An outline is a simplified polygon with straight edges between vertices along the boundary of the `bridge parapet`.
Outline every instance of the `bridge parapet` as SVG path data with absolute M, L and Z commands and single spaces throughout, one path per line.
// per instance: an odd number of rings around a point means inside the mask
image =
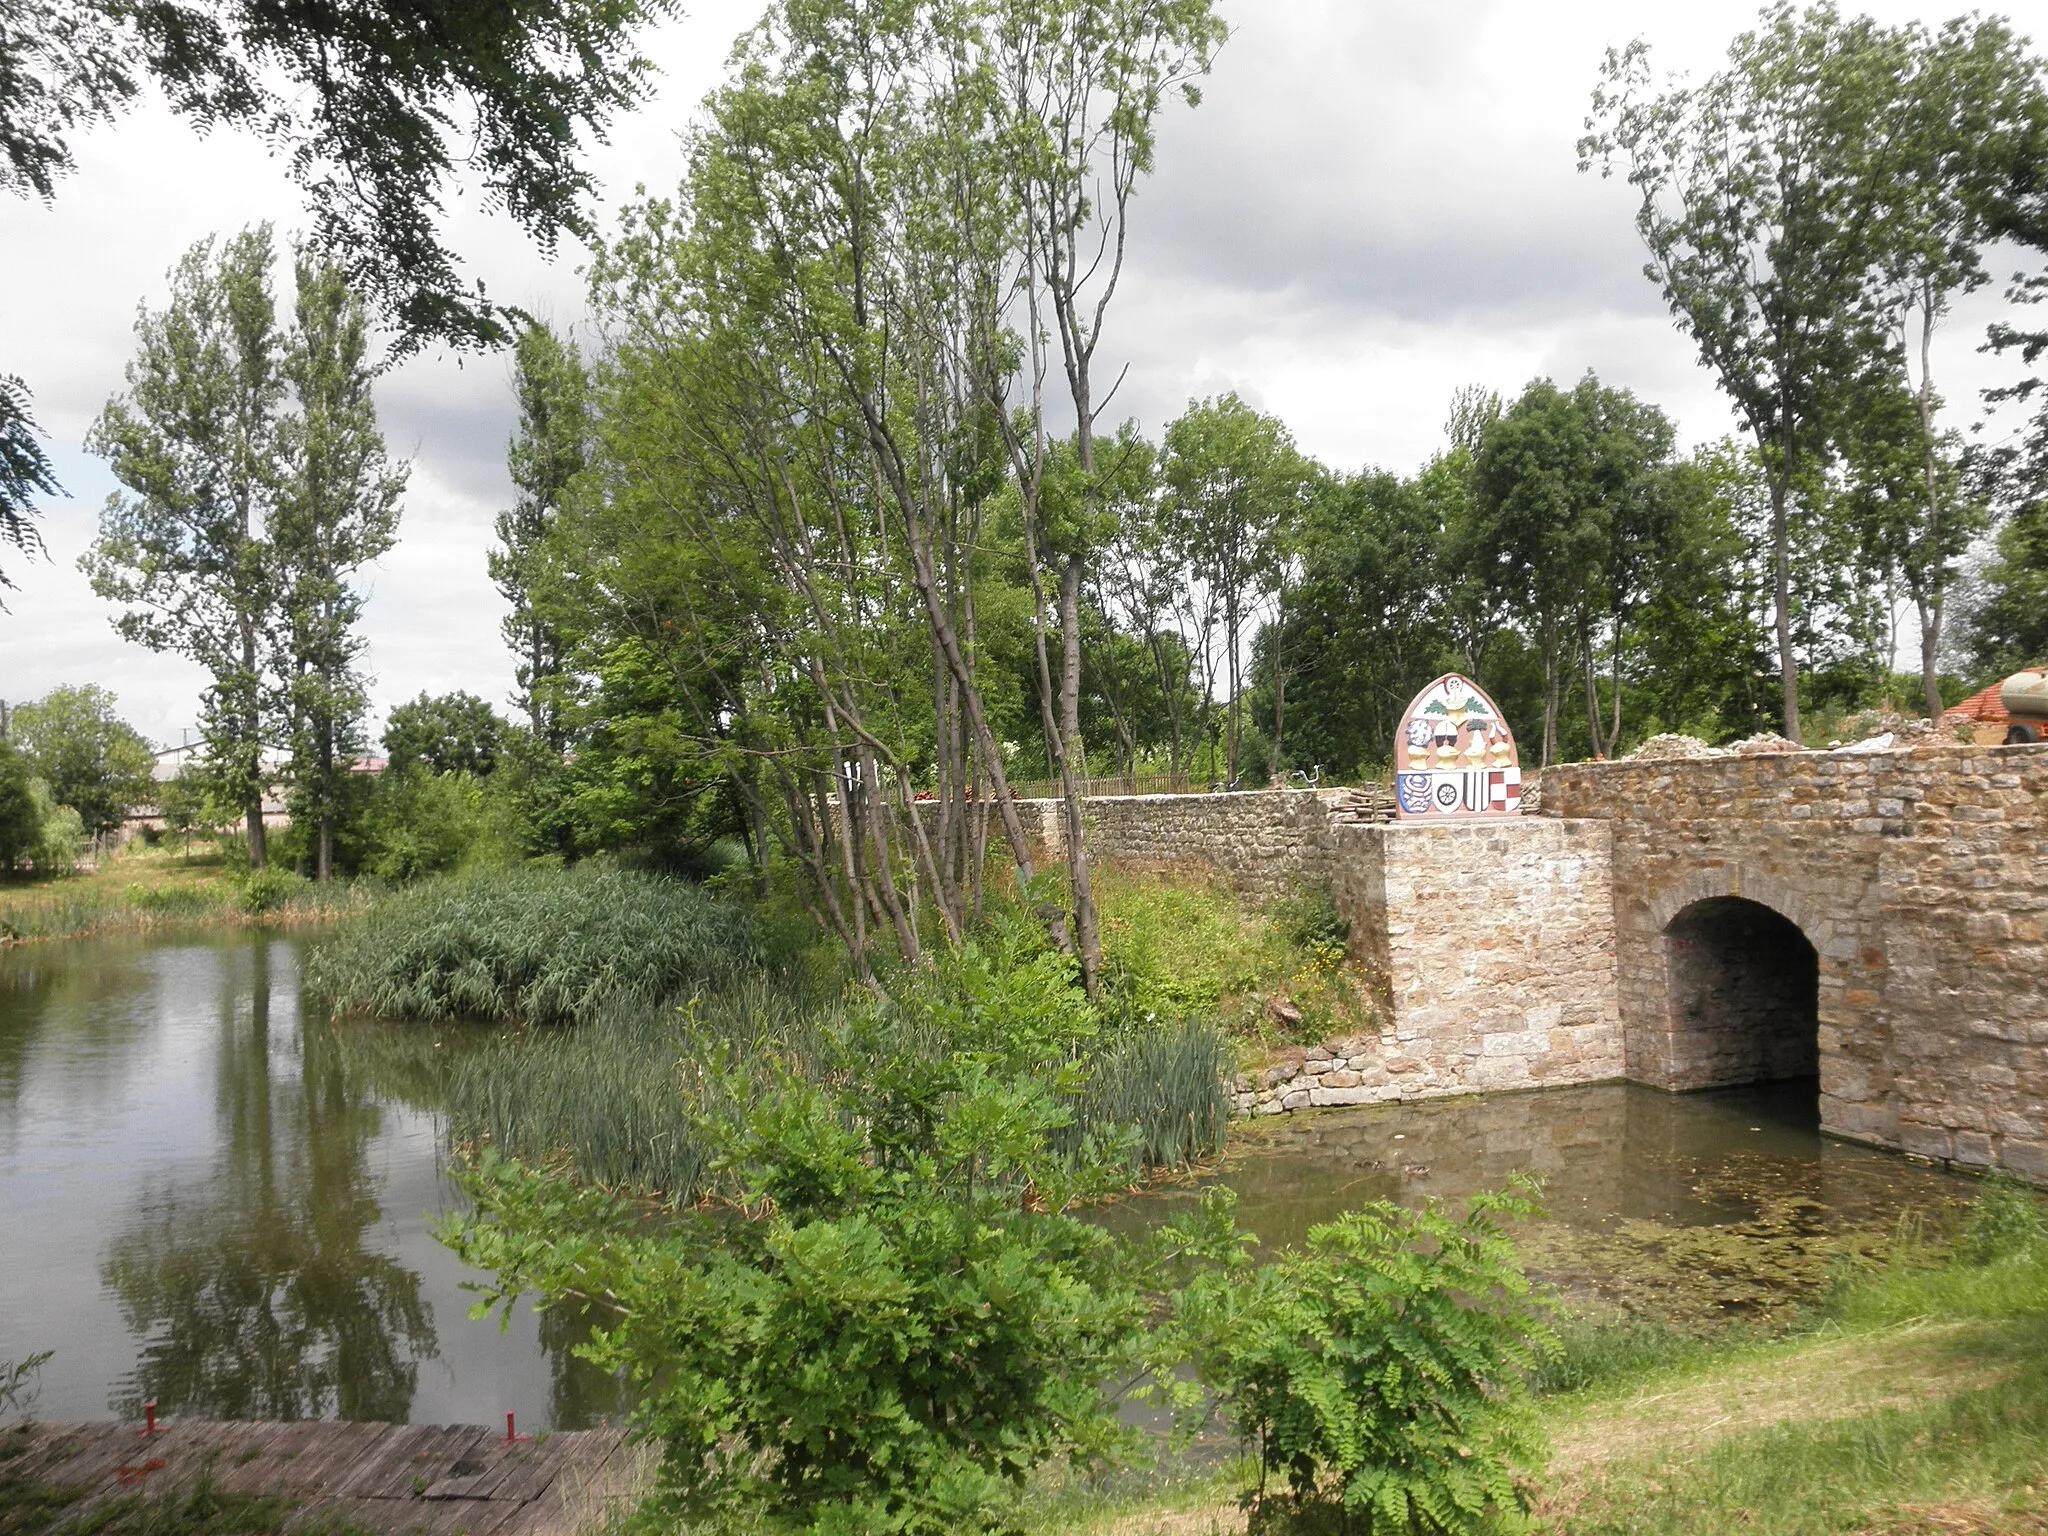
M 1703 902 L 1752 901 L 1794 922 L 1818 955 L 1818 1051 L 1823 1127 L 1845 1136 L 2048 1181 L 2048 746 L 1916 748 L 1875 753 L 1837 751 L 1568 765 L 1545 775 L 1543 815 L 1605 821 L 1611 827 L 1617 994 L 1630 1078 L 1677 1090 L 1735 1080 L 1756 1052 L 1727 1038 L 1725 1023 L 1685 989 L 1694 975 L 1673 922 Z

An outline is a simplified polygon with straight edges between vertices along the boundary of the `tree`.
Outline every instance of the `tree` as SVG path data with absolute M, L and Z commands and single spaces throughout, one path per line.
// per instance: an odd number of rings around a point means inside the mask
M 281 489 L 278 467 L 280 409 L 286 387 L 269 274 L 274 250 L 267 225 L 222 242 L 208 238 L 189 251 L 172 274 L 172 300 L 162 312 L 142 311 L 136 325 L 138 352 L 127 368 L 128 392 L 111 400 L 88 437 L 88 448 L 106 458 L 120 486 L 102 511 L 99 537 L 80 562 L 98 596 L 127 606 L 114 625 L 126 640 L 191 657 L 211 674 L 201 705 L 210 762 L 226 793 L 242 808 L 250 866 L 259 870 L 266 863 L 262 800 L 268 777 L 263 754 L 270 717 L 264 678 L 280 594 L 268 532 Z
M 312 217 L 310 239 L 395 326 L 405 347 L 438 337 L 462 344 L 499 344 L 519 314 L 494 307 L 480 284 L 465 289 L 441 229 L 447 186 L 460 172 L 481 177 L 486 205 L 510 215 L 547 251 L 561 232 L 588 233 L 584 204 L 596 183 L 580 159 L 586 139 L 602 142 L 612 116 L 644 99 L 652 65 L 628 52 L 634 31 L 675 11 L 674 0 L 403 0 L 374 0 L 340 9 L 316 0 L 152 0 L 16 0 L 0 30 L 0 190 L 49 201 L 72 164 L 71 133 L 115 117 L 154 87 L 202 132 L 221 126 L 253 131 L 282 153 Z M 0 542 L 34 548 L 28 494 L 57 492 L 17 380 L 0 387 Z
M 1221 622 L 1226 724 L 1226 778 L 1234 784 L 1238 778 L 1242 643 L 1248 622 L 1279 585 L 1284 544 L 1314 485 L 1314 469 L 1279 419 L 1257 413 L 1232 393 L 1219 399 L 1196 402 L 1164 431 L 1162 476 L 1172 498 L 1176 531 L 1193 575 L 1206 587 L 1205 635 Z
M 1294 661 L 1295 760 L 1320 763 L 1342 776 L 1371 771 L 1390 761 L 1392 740 L 1403 710 L 1419 689 L 1441 672 L 1450 637 L 1443 597 L 1443 533 L 1447 509 L 1437 497 L 1438 481 L 1427 471 L 1410 481 L 1382 471 L 1331 477 L 1318 489 L 1303 515 L 1300 537 L 1302 575 L 1284 613 L 1262 632 L 1255 656 L 1255 679 L 1262 687 L 1275 645 L 1284 645 Z
M 29 392 L 20 379 L 0 374 L 0 542 L 31 556 L 42 552 L 43 543 L 34 523 L 34 496 L 58 494 L 59 487 L 29 410 Z M 0 567 L 0 587 L 13 587 L 14 581 Z
M 1762 28 L 1740 35 L 1729 48 L 1729 67 L 1701 84 L 1652 93 L 1647 48 L 1639 41 L 1608 55 L 1580 149 L 1582 171 L 1597 162 L 1608 175 L 1619 158 L 1642 198 L 1635 223 L 1651 257 L 1646 271 L 1732 402 L 1765 467 L 1770 504 L 1777 649 L 1785 735 L 1799 740 L 1798 662 L 1794 644 L 1792 502 L 1827 463 L 1843 397 L 1886 356 L 1885 325 L 1870 288 L 1872 237 L 1887 210 L 1870 166 L 1870 114 L 1887 102 L 1882 31 L 1867 18 L 1844 23 L 1830 3 L 1799 12 L 1782 2 L 1764 12 Z
M 356 629 L 364 598 L 349 582 L 354 572 L 391 549 L 409 470 L 389 464 L 372 397 L 366 312 L 339 269 L 300 253 L 296 262 L 295 324 L 285 344 L 280 374 L 291 387 L 296 409 L 279 424 L 277 446 L 283 480 L 269 534 L 281 618 L 273 637 L 276 671 L 282 683 L 294 794 L 294 820 L 312 823 L 316 878 L 332 877 L 336 811 L 362 744 L 361 719 L 368 701 L 357 664 L 366 644 Z
M 490 775 L 504 749 L 507 726 L 483 699 L 463 691 L 433 697 L 423 691 L 417 699 L 392 709 L 382 737 L 391 772 L 398 773 L 422 767 L 435 774 L 466 772 L 478 777 Z
M 558 518 L 564 493 L 588 460 L 590 429 L 586 374 L 575 347 L 538 322 L 521 329 L 515 352 L 515 387 L 520 409 L 519 428 L 508 449 L 508 463 L 517 494 L 514 506 L 497 517 L 496 532 L 500 547 L 488 554 L 489 574 L 511 608 L 500 629 L 515 657 L 520 699 L 537 740 L 558 753 L 562 746 L 560 703 L 563 637 L 541 608 L 548 533 Z
M 1626 392 L 1604 388 L 1590 373 L 1568 394 L 1547 380 L 1536 380 L 1486 432 L 1473 464 L 1477 494 L 1461 550 L 1481 582 L 1493 584 L 1530 632 L 1541 659 L 1543 679 L 1542 765 L 1557 760 L 1557 726 L 1564 678 L 1575 660 L 1585 686 L 1592 751 L 1604 754 L 1619 740 L 1626 627 L 1643 599 L 1652 561 L 1662 548 L 1668 513 L 1663 478 L 1676 435 L 1666 417 Z M 1597 682 L 1597 632 L 1604 623 L 1608 632 L 1613 722 L 1603 726 Z
M 0 868 L 11 875 L 21 861 L 32 859 L 41 839 L 41 820 L 34 790 L 32 770 L 26 757 L 11 740 L 0 738 Z
M 116 696 L 95 684 L 55 689 L 41 700 L 19 705 L 12 714 L 11 733 L 27 757 L 34 775 L 46 783 L 55 801 L 75 809 L 88 833 L 97 837 L 118 830 L 133 807 L 150 802 L 154 794 L 154 755 L 144 738 L 115 714 Z
M 1890 320 L 1895 390 L 1907 397 L 1909 412 L 1867 411 L 1908 429 L 1888 434 L 1908 452 L 1885 454 L 1872 476 L 1884 542 L 1917 611 L 1921 638 L 1920 669 L 1928 718 L 1938 718 L 1943 709 L 1938 676 L 1947 598 L 1961 556 L 1985 523 L 1985 510 L 1960 473 L 1960 442 L 1936 424 L 1941 402 L 1934 383 L 1933 339 L 1954 298 L 1974 292 L 1990 281 L 1983 254 L 2000 227 L 2014 168 L 2034 157 L 2048 132 L 2048 98 L 2041 89 L 2041 67 L 2003 21 L 1972 17 L 1954 19 L 1934 35 L 1915 23 L 1885 35 L 1893 63 L 1879 79 L 1887 94 L 1865 108 L 1878 151 L 1872 157 L 1882 215 L 1872 229 L 1879 309 Z

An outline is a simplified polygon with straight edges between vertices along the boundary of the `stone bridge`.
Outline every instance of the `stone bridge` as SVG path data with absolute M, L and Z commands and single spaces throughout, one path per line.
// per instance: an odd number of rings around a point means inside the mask
M 1377 1038 L 1339 1042 L 1241 1087 L 1239 1109 L 1268 1111 L 1625 1078 L 1673 1091 L 1817 1076 L 1823 1129 L 1846 1138 L 2048 1181 L 2048 745 L 1825 752 L 1568 765 L 1543 775 L 1540 815 L 1453 824 L 1358 825 L 1340 795 L 1298 792 L 1091 802 L 1091 844 L 1102 856 L 1209 864 L 1258 898 L 1326 882 L 1351 925 L 1353 954 L 1377 995 L 1383 1028 Z
M 1677 1091 L 1818 1074 L 1823 1129 L 1840 1136 L 2048 1181 L 2048 840 L 2048 746 L 1797 753 L 1693 760 L 1566 765 L 1544 775 L 1544 817 L 1605 824 L 1610 849 L 1616 1009 L 1627 1077 Z

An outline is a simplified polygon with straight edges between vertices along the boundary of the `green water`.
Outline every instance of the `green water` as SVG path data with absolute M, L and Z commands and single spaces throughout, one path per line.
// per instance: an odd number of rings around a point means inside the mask
M 519 1312 L 509 1332 L 467 1317 L 470 1276 L 430 1234 L 450 1202 L 432 1033 L 334 1025 L 299 1004 L 299 939 L 240 935 L 204 941 L 81 941 L 0 952 L 0 1360 L 54 1348 L 35 1411 L 52 1421 L 135 1416 L 150 1398 L 166 1413 L 231 1418 L 494 1422 L 514 1410 L 522 1427 L 581 1427 L 622 1412 L 620 1387 L 570 1356 L 576 1321 Z M 1297 1241 L 1311 1225 L 1365 1199 L 1456 1198 L 1525 1169 L 1543 1174 L 1556 1232 L 1656 1246 L 1666 1229 L 1735 1233 L 1763 1212 L 1793 1210 L 1794 1239 L 1889 1225 L 1903 1208 L 1936 1210 L 1966 1186 L 1934 1169 L 1820 1137 L 1810 1083 L 1676 1098 L 1623 1085 L 1314 1114 L 1261 1123 L 1239 1139 L 1222 1177 L 1241 1193 L 1244 1219 L 1267 1242 Z M 1184 1191 L 1129 1202 L 1106 1215 L 1114 1223 L 1154 1222 L 1190 1196 Z M 1580 1255 L 1550 1246 L 1545 1261 L 1569 1284 Z M 1732 1279 L 1711 1307 L 1748 1306 Z

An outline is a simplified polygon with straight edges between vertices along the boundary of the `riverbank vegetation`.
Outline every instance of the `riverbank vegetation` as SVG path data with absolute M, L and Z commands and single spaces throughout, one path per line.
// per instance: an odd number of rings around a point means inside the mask
M 0 881 L 0 944 L 174 931 L 202 927 L 286 926 L 326 923 L 367 910 L 373 900 L 369 888 L 344 885 L 318 887 L 282 868 L 254 875 L 209 847 L 190 854 L 137 839 L 85 870 Z

